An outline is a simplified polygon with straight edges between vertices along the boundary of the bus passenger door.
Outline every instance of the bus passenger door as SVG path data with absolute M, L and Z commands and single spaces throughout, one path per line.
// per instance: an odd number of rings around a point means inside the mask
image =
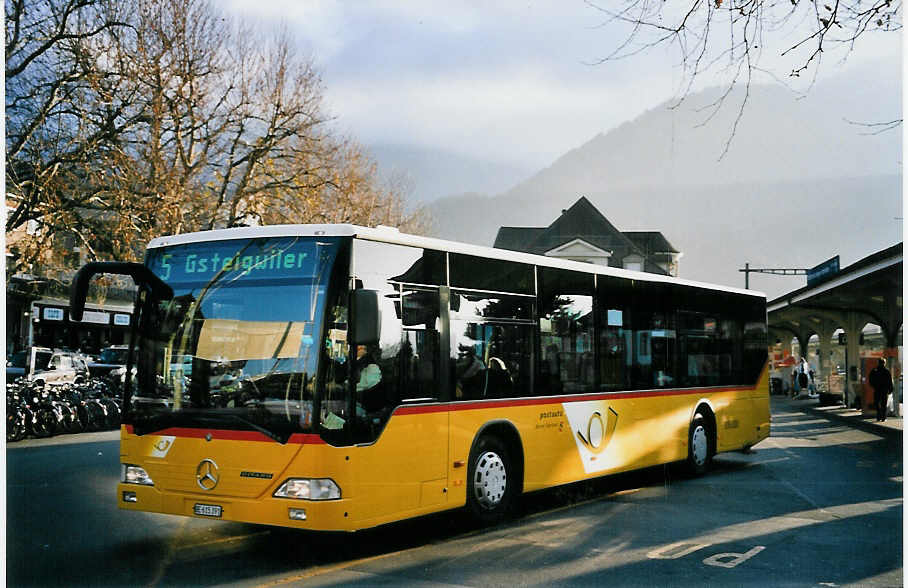
M 401 316 L 398 344 L 393 359 L 383 355 L 382 378 L 387 378 L 386 384 L 395 388 L 393 407 L 389 412 L 386 422 L 378 423 L 374 443 L 361 445 L 357 467 L 360 490 L 366 510 L 364 518 L 381 522 L 440 508 L 447 502 L 447 475 L 449 423 L 447 406 L 442 403 L 441 338 L 437 290 L 405 288 L 400 303 L 392 316 Z M 391 319 L 385 313 L 383 321 Z
M 378 524 L 443 508 L 447 500 L 448 410 L 442 397 L 440 360 L 442 327 L 439 288 L 445 275 L 445 255 L 431 250 L 356 239 L 354 245 L 350 284 L 379 292 L 382 321 L 379 348 L 366 351 L 381 370 L 378 394 L 370 394 L 364 390 L 367 384 L 356 376 L 357 418 L 368 435 L 355 438 L 358 447 L 351 458 L 356 474 L 356 511 L 350 515 L 363 525 Z M 379 399 L 374 404 L 366 396 Z

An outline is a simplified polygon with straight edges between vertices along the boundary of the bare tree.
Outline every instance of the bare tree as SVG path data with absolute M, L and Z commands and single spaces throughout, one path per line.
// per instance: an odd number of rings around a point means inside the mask
M 49 0 L 37 7 L 7 0 L 7 44 L 7 114 L 7 188 L 18 203 L 7 224 L 8 232 L 31 220 L 41 229 L 17 244 L 26 264 L 53 245 L 55 234 L 75 235 L 87 257 L 138 258 L 143 244 L 154 235 L 258 223 L 297 222 L 348 222 L 424 226 L 424 213 L 407 211 L 403 190 L 379 185 L 374 164 L 355 141 L 335 134 L 323 103 L 321 80 L 311 60 L 296 53 L 286 30 L 269 35 L 226 19 L 208 0 L 137 0 L 126 18 L 113 0 Z M 23 46 L 40 48 L 53 39 L 43 57 L 29 57 Z
M 725 148 L 726 152 L 743 113 L 755 75 L 762 74 L 777 80 L 784 76 L 814 79 L 825 54 L 837 49 L 844 58 L 868 35 L 901 30 L 901 0 L 829 0 L 829 4 L 816 0 L 688 0 L 673 3 L 662 0 L 620 0 L 615 7 L 593 0 L 587 3 L 605 15 L 604 29 L 621 28 L 619 40 L 606 56 L 596 62 L 600 64 L 630 57 L 663 46 L 671 47 L 678 57 L 682 73 L 679 99 L 683 100 L 689 93 L 695 82 L 706 74 L 718 74 L 728 82 L 719 98 L 706 109 L 705 122 L 714 116 L 737 87 L 743 87 L 733 128 Z M 767 52 L 780 57 L 789 69 L 783 73 L 765 65 Z M 900 119 L 886 124 L 900 123 Z
M 89 245 L 93 241 L 84 230 L 80 210 L 91 203 L 97 192 L 84 188 L 97 169 L 93 165 L 106 144 L 136 121 L 128 111 L 129 96 L 102 95 L 106 86 L 115 85 L 120 72 L 94 60 L 85 50 L 89 43 L 112 37 L 129 28 L 117 3 L 103 0 L 78 0 L 31 2 L 6 0 L 6 178 L 7 200 L 13 204 L 6 223 L 7 233 L 31 222 L 39 225 L 39 231 L 32 231 L 34 238 L 23 240 L 21 251 L 25 259 L 36 259 L 47 247 L 55 232 L 64 228 Z
M 304 168 L 314 167 L 326 171 L 323 183 L 295 193 L 284 192 L 271 202 L 272 207 L 261 215 L 265 223 L 283 222 L 348 223 L 370 226 L 384 225 L 397 226 L 411 232 L 425 232 L 429 227 L 429 216 L 423 208 L 410 209 L 407 205 L 406 198 L 410 188 L 400 179 L 392 179 L 383 184 L 377 183 L 377 165 L 359 144 L 350 138 L 326 138 L 323 150 L 317 156 L 322 159 L 321 163 L 314 165 L 302 161 L 292 164 Z M 307 159 L 312 156 L 299 154 Z

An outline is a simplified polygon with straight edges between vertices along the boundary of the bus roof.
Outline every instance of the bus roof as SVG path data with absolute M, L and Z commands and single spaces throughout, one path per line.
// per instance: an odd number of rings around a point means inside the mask
M 325 236 L 354 237 L 362 239 L 511 261 L 650 282 L 670 283 L 766 298 L 762 292 L 644 272 L 640 272 L 593 264 L 446 240 L 403 233 L 393 227 L 380 226 L 373 228 L 349 224 L 295 224 L 229 228 L 159 237 L 149 242 L 148 249 L 203 242 L 264 237 Z

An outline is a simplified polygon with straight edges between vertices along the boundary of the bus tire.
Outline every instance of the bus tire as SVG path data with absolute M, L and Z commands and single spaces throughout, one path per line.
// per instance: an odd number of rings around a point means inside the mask
M 687 462 L 688 468 L 693 475 L 702 475 L 708 470 L 712 460 L 711 441 L 711 432 L 706 420 L 702 414 L 698 412 L 694 417 L 689 427 L 688 448 L 689 448 Z
M 469 461 L 467 491 L 467 506 L 474 519 L 483 524 L 491 524 L 501 521 L 510 514 L 514 506 L 517 487 L 516 469 L 506 445 L 496 436 L 483 435 L 474 445 L 470 453 Z

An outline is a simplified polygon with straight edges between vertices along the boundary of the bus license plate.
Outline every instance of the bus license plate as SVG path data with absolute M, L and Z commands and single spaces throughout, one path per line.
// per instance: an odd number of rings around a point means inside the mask
M 194 514 L 202 516 L 211 517 L 221 517 L 222 513 L 222 507 L 217 505 L 200 504 L 198 503 L 194 505 Z

